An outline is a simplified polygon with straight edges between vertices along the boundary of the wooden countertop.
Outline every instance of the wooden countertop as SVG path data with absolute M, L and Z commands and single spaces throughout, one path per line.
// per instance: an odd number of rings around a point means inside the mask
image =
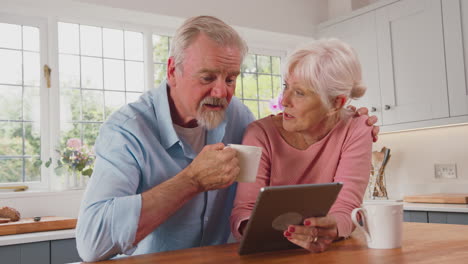
M 349 239 L 334 243 L 326 252 L 315 254 L 300 249 L 240 256 L 237 253 L 238 243 L 188 249 L 143 255 L 114 260 L 104 261 L 98 263 L 123 264 L 166 263 L 190 264 L 197 263 L 222 263 L 226 264 L 243 263 L 311 263 L 317 264 L 326 263 L 374 263 L 385 264 L 412 263 L 410 264 L 468 263 L 468 225 L 431 224 L 421 223 L 404 223 L 403 247 L 396 249 L 368 249 L 363 234 L 356 230 Z

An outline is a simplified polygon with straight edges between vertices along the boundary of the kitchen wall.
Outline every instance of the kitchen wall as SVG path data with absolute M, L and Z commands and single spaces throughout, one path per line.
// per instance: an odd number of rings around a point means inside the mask
M 391 149 L 391 157 L 386 170 L 386 176 L 388 189 L 390 198 L 401 198 L 405 195 L 435 193 L 439 192 L 454 193 L 468 193 L 468 125 L 461 125 L 459 126 L 445 127 L 393 133 L 384 134 L 379 136 L 378 142 L 374 144 L 373 149 L 378 150 L 385 146 Z M 434 164 L 456 164 L 458 179 L 436 179 L 434 175 Z

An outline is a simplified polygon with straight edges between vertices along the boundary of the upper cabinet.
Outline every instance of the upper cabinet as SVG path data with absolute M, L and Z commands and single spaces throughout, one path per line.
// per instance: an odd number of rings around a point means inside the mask
M 383 124 L 393 124 L 447 117 L 449 116 L 448 105 L 447 85 L 444 52 L 444 44 L 442 26 L 441 5 L 440 0 L 404 0 L 382 8 L 376 11 L 377 20 L 376 25 L 378 46 L 379 72 L 381 92 L 381 99 L 383 107 Z
M 388 4 L 380 4 L 374 11 L 368 8 L 360 13 L 356 13 L 344 20 L 334 23 L 329 22 L 320 26 L 319 37 L 337 37 L 349 43 L 358 53 L 363 69 L 363 79 L 368 88 L 368 92 L 362 101 L 362 105 L 368 107 L 381 121 L 382 131 L 394 131 L 468 122 L 468 92 L 466 84 L 468 73 L 468 36 L 468 1 L 458 0 L 402 0 L 400 1 L 388 1 Z
M 459 116 L 468 115 L 468 86 L 467 88 L 468 64 L 468 1 L 454 0 L 442 0 L 443 19 L 446 53 L 448 88 L 450 107 L 450 115 L 454 117 Z

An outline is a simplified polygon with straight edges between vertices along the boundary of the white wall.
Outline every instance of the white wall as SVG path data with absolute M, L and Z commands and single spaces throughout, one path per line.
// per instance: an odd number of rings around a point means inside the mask
M 321 0 L 241 0 L 234 1 L 220 0 L 154 0 L 150 1 L 146 0 L 75 0 L 77 1 L 113 7 L 183 18 L 200 15 L 214 15 L 233 25 L 295 35 L 301 35 L 310 37 L 315 35 L 315 26 L 318 22 L 326 19 L 327 13 L 327 1 Z
M 374 144 L 373 150 L 379 150 L 384 146 L 390 148 L 392 157 L 388 164 L 386 171 L 386 176 L 389 193 L 390 198 L 401 198 L 405 195 L 436 193 L 440 192 L 449 193 L 468 193 L 468 125 L 445 127 L 413 131 L 384 134 L 380 136 L 378 142 Z M 443 164 L 456 164 L 458 179 L 435 179 L 434 174 L 434 163 Z

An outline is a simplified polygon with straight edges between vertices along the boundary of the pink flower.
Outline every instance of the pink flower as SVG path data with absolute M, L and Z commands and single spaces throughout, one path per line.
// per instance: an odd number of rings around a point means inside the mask
M 79 150 L 82 146 L 82 143 L 80 139 L 76 138 L 71 138 L 67 140 L 67 147 L 69 147 L 75 150 Z
M 269 106 L 270 110 L 274 113 L 276 113 L 283 110 L 283 107 L 281 103 L 282 99 L 282 93 L 281 93 L 275 98 L 270 100 L 269 102 Z

